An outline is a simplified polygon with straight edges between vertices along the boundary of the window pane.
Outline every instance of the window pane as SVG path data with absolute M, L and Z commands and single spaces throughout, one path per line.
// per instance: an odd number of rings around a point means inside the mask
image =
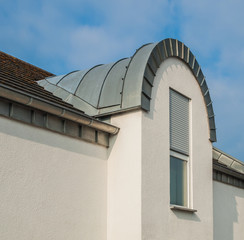
M 170 203 L 173 204 L 177 205 L 186 206 L 187 200 L 187 183 L 186 185 L 187 180 L 186 175 L 186 161 L 181 160 L 172 156 L 170 156 Z

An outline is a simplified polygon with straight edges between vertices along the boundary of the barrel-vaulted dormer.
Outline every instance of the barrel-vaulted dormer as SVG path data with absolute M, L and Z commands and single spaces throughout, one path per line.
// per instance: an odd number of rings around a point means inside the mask
M 111 115 L 120 112 L 140 108 L 146 111 L 150 111 L 150 104 L 152 88 L 154 84 L 154 80 L 157 71 L 162 62 L 169 58 L 177 58 L 187 64 L 199 85 L 204 100 L 209 122 L 210 140 L 216 142 L 216 133 L 214 113 L 211 99 L 208 87 L 202 71 L 195 57 L 188 47 L 178 40 L 172 39 L 166 39 L 156 43 L 147 44 L 138 49 L 132 57 L 123 59 L 111 64 L 98 65 L 90 69 L 72 72 L 65 75 L 46 78 L 37 82 L 47 90 L 71 104 L 76 108 L 83 111 L 90 116 L 96 116 Z

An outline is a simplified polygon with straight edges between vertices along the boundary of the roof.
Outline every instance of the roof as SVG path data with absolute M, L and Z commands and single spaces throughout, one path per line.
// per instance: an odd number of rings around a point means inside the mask
M 244 162 L 241 161 L 227 154 L 221 150 L 218 149 L 214 147 L 213 150 L 213 160 L 214 160 L 232 170 L 240 173 L 244 175 Z
M 140 108 L 146 111 L 150 111 L 150 102 L 152 89 L 157 70 L 162 62 L 166 59 L 171 57 L 175 57 L 183 61 L 188 65 L 200 87 L 204 100 L 209 120 L 210 138 L 212 142 L 216 141 L 216 133 L 214 113 L 209 91 L 205 78 L 199 65 L 195 57 L 192 53 L 189 48 L 179 41 L 174 39 L 166 39 L 157 43 L 147 44 L 138 49 L 132 57 L 122 59 L 114 63 L 101 65 L 98 65 L 90 69 L 72 72 L 62 76 L 48 77 L 37 82 L 47 90 L 60 97 L 66 102 L 71 103 L 74 107 L 83 111 L 88 115 L 95 116 L 110 115 L 119 112 Z
M 24 94 L 31 95 L 37 98 L 48 101 L 67 107 L 72 107 L 72 105 L 65 102 L 60 98 L 56 96 L 54 96 L 51 92 L 47 91 L 42 87 L 35 82 L 46 77 L 54 76 L 53 74 L 46 71 L 23 61 L 7 54 L 0 51 L 0 87 L 4 87 L 10 89 L 21 92 Z
M 1 108 L 0 115 L 1 115 L 42 127 L 65 133 L 67 127 L 61 125 L 66 123 L 61 124 L 59 129 L 55 126 L 51 129 L 51 125 L 48 126 L 48 120 L 45 113 L 47 113 L 50 117 L 50 121 L 57 124 L 61 122 L 65 119 L 76 123 L 82 125 L 110 134 L 116 134 L 120 130 L 116 127 L 98 120 L 92 117 L 87 115 L 82 111 L 73 107 L 73 105 L 64 101 L 43 88 L 42 86 L 38 85 L 37 80 L 54 75 L 48 72 L 0 51 L 0 100 Z M 41 125 L 36 121 L 35 116 L 33 119 L 33 113 L 39 114 Z M 37 109 L 43 112 L 36 112 L 32 109 Z M 51 120 L 52 117 L 56 115 L 55 120 Z M 94 134 L 94 142 L 97 138 Z M 11 104 L 12 101 L 15 104 Z
M 220 150 L 214 147 L 213 148 L 213 180 L 220 182 L 240 188 L 244 189 L 244 163 L 231 156 Z

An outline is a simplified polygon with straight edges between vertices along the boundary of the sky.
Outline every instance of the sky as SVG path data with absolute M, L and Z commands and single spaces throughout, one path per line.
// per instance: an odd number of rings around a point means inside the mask
M 114 62 L 121 58 L 132 56 L 136 49 L 146 43 L 157 42 L 167 38 L 175 38 L 185 43 L 191 50 L 196 57 L 206 78 L 209 87 L 215 113 L 218 141 L 213 145 L 244 162 L 244 83 L 243 79 L 244 73 L 244 29 L 243 25 L 244 19 L 244 0 L 238 0 L 126 0 L 41 0 L 0 0 L 0 50 L 37 66 L 57 75 L 88 68 L 98 64 Z

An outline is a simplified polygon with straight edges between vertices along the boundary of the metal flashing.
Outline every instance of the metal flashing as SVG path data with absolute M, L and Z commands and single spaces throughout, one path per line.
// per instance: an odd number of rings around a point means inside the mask
M 0 99 L 0 116 L 9 118 L 15 120 L 37 127 L 49 130 L 68 136 L 98 144 L 107 147 L 109 146 L 109 133 L 102 131 L 98 131 L 94 128 L 69 120 L 56 116 L 52 114 L 29 107 L 22 104 L 12 102 L 6 99 Z
M 92 128 L 111 134 L 117 134 L 119 128 L 109 124 L 101 122 L 96 119 L 84 114 L 83 112 L 76 110 L 72 108 L 65 107 L 56 103 L 46 101 L 42 99 L 38 99 L 38 98 L 34 96 L 30 96 L 25 93 L 19 92 L 15 89 L 11 89 L 7 86 L 0 85 L 0 95 L 3 99 L 7 99 L 12 102 L 16 102 L 32 108 L 33 109 L 37 109 L 45 112 L 52 115 L 65 119 L 84 125 L 88 125 Z M 8 115 L 17 119 L 18 117 L 14 117 L 13 104 L 9 108 L 10 115 Z M 26 114 L 23 113 L 21 116 Z
M 213 150 L 213 180 L 221 182 L 230 185 L 240 188 L 244 188 L 244 163 L 233 157 L 214 147 Z

